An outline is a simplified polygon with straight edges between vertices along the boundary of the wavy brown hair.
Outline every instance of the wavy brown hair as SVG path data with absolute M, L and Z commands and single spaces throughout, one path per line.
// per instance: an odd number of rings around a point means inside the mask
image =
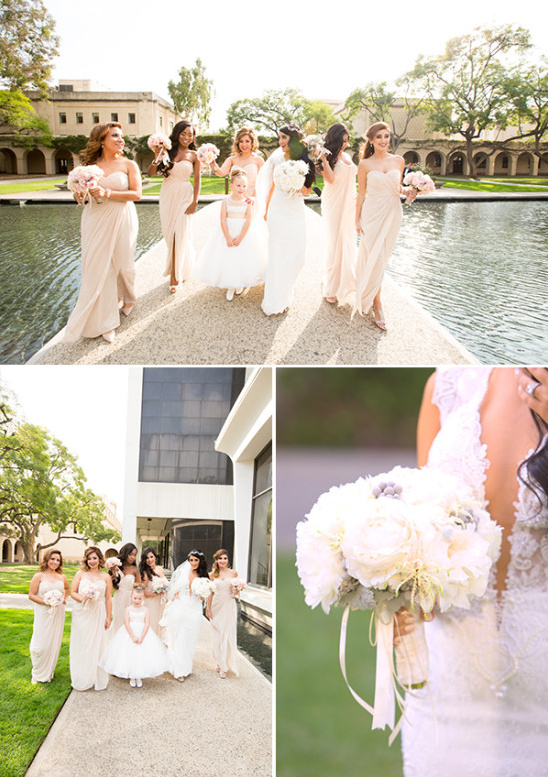
M 117 122 L 109 122 L 95 125 L 92 129 L 85 149 L 80 153 L 80 157 L 84 165 L 94 164 L 100 157 L 102 153 L 102 142 L 112 128 L 116 127 L 122 129 L 122 125 Z
M 59 556 L 60 560 L 59 567 L 55 571 L 60 574 L 63 574 L 63 568 L 62 570 L 63 561 L 62 554 L 60 550 L 54 548 L 48 549 L 44 552 L 44 555 L 39 567 L 39 571 L 43 572 L 48 571 L 48 563 L 51 556 L 55 554 Z
M 384 122 L 377 122 L 369 127 L 366 133 L 367 141 L 362 148 L 362 158 L 366 159 L 374 154 L 374 149 L 372 141 L 374 137 L 380 130 L 385 129 L 391 132 L 390 126 Z
M 244 136 L 249 136 L 252 142 L 252 146 L 251 151 L 253 153 L 257 151 L 259 147 L 259 144 L 257 136 L 253 128 L 249 127 L 242 127 L 237 131 L 233 141 L 232 154 L 237 156 L 241 154 L 239 147 L 239 143 Z
M 329 127 L 325 136 L 324 142 L 324 146 L 330 153 L 327 159 L 328 163 L 333 170 L 338 160 L 338 156 L 344 143 L 344 136 L 351 137 L 347 127 L 340 122 Z M 318 166 L 320 170 L 323 168 L 323 164 L 321 161 Z
M 214 562 L 212 568 L 212 576 L 215 578 L 219 577 L 220 569 L 218 563 L 218 559 L 223 555 L 229 556 L 227 549 L 218 549 L 213 555 Z M 231 568 L 229 562 L 228 566 L 229 570 Z
M 84 552 L 84 556 L 81 563 L 81 569 L 85 571 L 89 571 L 88 559 L 91 554 L 94 553 L 98 556 L 99 560 L 99 568 L 105 568 L 105 560 L 104 556 L 102 552 L 97 546 L 91 546 L 86 548 Z

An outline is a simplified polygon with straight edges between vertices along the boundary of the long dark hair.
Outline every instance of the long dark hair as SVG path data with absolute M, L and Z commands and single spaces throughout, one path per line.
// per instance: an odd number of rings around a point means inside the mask
M 341 123 L 336 123 L 338 124 L 331 125 L 327 131 L 324 142 L 324 146 L 331 154 L 326 158 L 332 170 L 335 166 L 338 160 L 338 156 L 344 143 L 344 136 L 349 137 L 350 134 L 347 127 Z M 320 160 L 319 165 L 320 171 L 323 167 L 323 164 Z
M 122 574 L 124 566 L 127 564 L 127 559 L 130 553 L 139 549 L 132 543 L 125 543 L 116 555 L 116 557 L 121 561 L 122 567 L 115 567 L 107 570 L 111 577 L 114 589 L 117 590 L 121 581 Z
M 305 179 L 304 186 L 310 189 L 316 178 L 315 169 L 314 164 L 308 155 L 307 146 L 303 143 L 304 133 L 296 124 L 283 125 L 278 131 L 286 135 L 290 138 L 289 145 L 290 160 L 303 160 L 308 164 L 309 172 Z
M 191 150 L 196 150 L 196 145 L 195 141 L 196 137 L 196 132 L 194 127 L 188 120 L 182 120 L 175 125 L 170 136 L 171 148 L 168 153 L 170 159 L 169 163 L 165 164 L 162 161 L 158 166 L 157 171 L 163 176 L 167 178 L 174 164 L 174 160 L 179 150 L 179 137 L 184 130 L 189 127 L 192 129 L 193 135 L 193 139 L 188 147 Z
M 190 551 L 187 557 L 187 561 L 192 556 L 199 559 L 199 563 L 198 567 L 196 571 L 199 577 L 208 577 L 208 567 L 205 555 L 200 549 L 194 549 Z
M 538 432 L 538 441 L 537 446 L 533 453 L 521 463 L 518 469 L 518 475 L 520 479 L 537 497 L 541 505 L 548 500 L 548 423 L 532 410 L 530 412 Z
M 155 558 L 157 564 L 158 558 L 156 553 L 152 547 L 146 547 L 142 552 L 141 556 L 141 560 L 139 566 L 139 570 L 142 581 L 145 579 L 152 580 L 153 576 L 154 576 L 151 570 L 146 561 L 148 555 L 152 552 Z

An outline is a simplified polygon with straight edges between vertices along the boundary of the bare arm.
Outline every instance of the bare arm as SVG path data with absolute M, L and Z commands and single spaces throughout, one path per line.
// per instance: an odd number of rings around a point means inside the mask
M 38 591 L 40 583 L 42 579 L 42 573 L 38 571 L 33 577 L 30 584 L 29 593 L 28 598 L 32 601 L 39 604 L 46 606 L 43 598 L 38 595 Z
M 423 398 L 419 415 L 417 430 L 417 463 L 419 467 L 424 467 L 427 462 L 430 448 L 435 437 L 440 429 L 440 417 L 438 408 L 432 401 L 433 394 L 435 383 L 435 372 L 428 380 L 424 391 Z
M 196 155 L 193 165 L 194 169 L 193 180 L 193 200 L 184 213 L 190 215 L 196 212 L 197 204 L 199 196 L 201 183 L 201 165 Z
M 129 610 L 129 606 L 125 608 L 124 615 L 124 624 L 127 631 L 130 637 L 133 642 L 137 642 L 137 639 L 132 630 L 130 624 Z
M 105 600 L 106 608 L 106 612 L 105 629 L 111 628 L 110 627 L 112 619 L 112 591 L 113 589 L 111 576 L 105 573 L 106 583 Z
M 221 203 L 220 218 L 220 225 L 228 247 L 232 247 L 234 244 L 233 240 L 228 230 L 226 214 L 227 212 L 227 202 L 225 198 Z
M 274 182 L 270 189 L 267 199 L 264 217 L 265 222 L 266 221 L 269 207 L 274 191 L 275 187 L 275 186 Z
M 359 234 L 363 234 L 360 221 L 361 221 L 361 213 L 364 200 L 366 195 L 367 181 L 367 165 L 363 160 L 359 163 L 357 176 L 358 184 L 358 193 L 356 203 L 356 230 Z
M 252 218 L 252 206 L 248 205 L 246 213 L 245 221 L 241 231 L 237 237 L 233 239 L 233 245 L 236 246 L 240 245 L 250 227 Z
M 148 608 L 145 608 L 145 620 L 144 627 L 143 631 L 141 635 L 137 640 L 137 644 L 141 644 L 143 641 L 149 629 L 150 623 L 150 614 Z
M 320 159 L 322 163 L 322 169 L 321 173 L 325 181 L 330 184 L 334 182 L 335 178 L 334 169 L 333 171 L 325 155 L 321 155 Z
M 234 156 L 229 156 L 225 161 L 222 166 L 219 166 L 215 160 L 211 167 L 216 176 L 225 177 L 230 171 L 234 163 Z

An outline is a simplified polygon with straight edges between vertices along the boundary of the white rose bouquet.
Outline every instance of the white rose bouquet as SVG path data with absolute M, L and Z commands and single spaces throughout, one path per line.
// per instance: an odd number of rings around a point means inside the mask
M 297 565 L 307 604 L 315 608 L 319 603 L 327 614 L 332 606 L 346 606 L 342 629 L 343 645 L 349 609 L 372 609 L 375 615 L 378 642 L 375 706 L 361 704 L 373 714 L 373 728 L 394 727 L 395 702 L 392 688 L 394 615 L 401 607 L 430 614 L 435 607 L 442 613 L 453 607 L 468 609 L 473 598 L 485 593 L 492 564 L 500 549 L 501 531 L 466 486 L 453 476 L 434 470 L 396 467 L 389 472 L 331 489 L 320 497 L 306 519 L 297 525 Z M 418 649 L 415 643 L 421 638 L 422 621 L 417 618 L 414 633 L 401 639 L 396 651 L 397 673 L 401 685 L 408 688 L 422 687 L 427 680 L 426 644 Z
M 81 594 L 83 601 L 83 606 L 89 606 L 100 598 L 100 588 L 92 584 L 91 583 Z
M 299 195 L 304 183 L 309 170 L 308 164 L 303 160 L 289 160 L 281 163 L 275 169 L 273 178 L 276 186 L 282 191 L 290 196 L 295 196 Z
M 246 586 L 245 581 L 239 577 L 235 577 L 231 579 L 231 588 L 233 597 L 239 596 L 241 592 Z
M 332 153 L 323 145 L 324 141 L 322 136 L 318 134 L 313 134 L 304 138 L 303 142 L 307 146 L 310 157 L 316 162 L 322 154 L 329 155 Z
M 192 594 L 203 600 L 207 598 L 213 591 L 214 587 L 212 583 L 208 578 L 202 577 L 198 577 L 193 580 L 191 587 Z
M 169 584 L 165 577 L 157 576 L 153 576 L 151 582 L 152 590 L 154 594 L 159 594 L 164 595 L 168 592 Z

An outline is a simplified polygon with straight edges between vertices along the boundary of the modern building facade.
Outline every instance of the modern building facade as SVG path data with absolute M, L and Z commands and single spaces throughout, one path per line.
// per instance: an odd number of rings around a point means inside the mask
M 211 568 L 213 552 L 222 547 L 227 550 L 233 566 L 249 583 L 242 595 L 242 610 L 248 618 L 269 629 L 272 622 L 272 370 L 263 368 L 169 367 L 165 368 L 130 368 L 129 375 L 128 429 L 123 542 L 134 542 L 141 550 L 149 545 L 154 548 L 167 568 L 172 570 L 185 560 L 191 549 L 198 548 L 204 552 Z

